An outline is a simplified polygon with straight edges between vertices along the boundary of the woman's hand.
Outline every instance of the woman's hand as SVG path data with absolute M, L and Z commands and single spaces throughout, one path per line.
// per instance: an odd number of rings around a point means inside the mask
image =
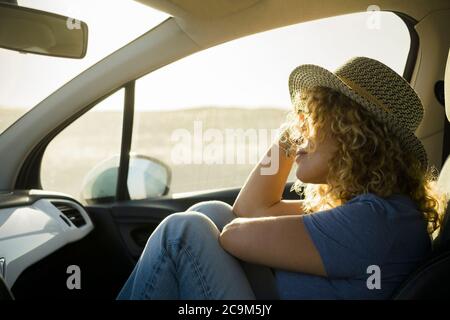
M 239 217 L 257 217 L 302 214 L 302 200 L 282 200 L 282 196 L 286 183 L 289 174 L 295 159 L 295 155 L 288 155 L 280 149 L 278 142 L 274 142 L 250 174 L 238 195 L 233 205 L 233 211 Z

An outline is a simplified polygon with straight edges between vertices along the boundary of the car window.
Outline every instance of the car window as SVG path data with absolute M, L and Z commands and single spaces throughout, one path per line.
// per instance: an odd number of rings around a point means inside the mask
M 81 202 L 86 203 L 86 198 L 104 198 L 115 192 L 117 171 L 103 170 L 103 168 L 109 169 L 111 161 L 117 164 L 121 149 L 121 141 L 124 94 L 124 88 L 116 92 L 99 103 L 92 109 L 72 123 L 53 139 L 46 149 L 42 160 L 41 171 L 41 183 L 44 189 L 66 193 Z M 100 179 L 96 179 L 100 175 Z
M 86 56 L 82 59 L 74 59 L 58 58 L 39 55 L 27 54 L 0 48 L 0 134 L 25 113 L 71 79 L 100 60 L 152 28 L 166 19 L 168 15 L 136 1 L 126 0 L 57 0 L 19 0 L 19 5 L 47 11 L 79 19 L 87 23 L 89 28 L 88 47 Z
M 360 13 L 336 17 L 294 25 L 238 39 L 189 56 L 138 79 L 135 85 L 135 109 L 130 166 L 127 185 L 132 199 L 154 198 L 164 195 L 242 186 L 253 168 L 274 139 L 276 131 L 291 107 L 287 84 L 289 74 L 298 64 L 312 63 L 333 70 L 352 56 L 368 56 L 382 61 L 402 75 L 410 47 L 410 35 L 403 21 L 394 14 L 380 12 L 375 24 L 369 13 Z M 123 89 L 102 102 L 67 128 L 49 144 L 42 162 L 41 180 L 44 189 L 66 192 L 84 203 L 97 198 L 114 198 L 119 160 L 122 127 Z M 295 169 L 294 165 L 287 181 L 295 181 Z
M 241 187 L 252 169 L 271 143 L 278 127 L 291 107 L 287 84 L 289 73 L 300 64 L 313 63 L 332 70 L 353 56 L 366 56 L 380 60 L 402 75 L 410 47 L 410 35 L 403 21 L 393 13 L 381 12 L 363 12 L 294 25 L 242 38 L 195 54 L 156 71 L 136 81 L 136 109 L 132 148 L 134 155 L 151 157 L 162 161 L 171 171 L 170 190 L 171 194 L 231 187 Z M 287 181 L 295 181 L 295 164 Z M 145 191 L 130 195 L 136 199 L 144 197 Z

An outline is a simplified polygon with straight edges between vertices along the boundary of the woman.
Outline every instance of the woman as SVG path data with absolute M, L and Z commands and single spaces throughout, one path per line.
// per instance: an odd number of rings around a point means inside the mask
M 182 212 L 168 216 L 152 234 L 135 268 L 119 295 L 119 299 L 250 299 L 267 297 L 267 289 L 273 286 L 277 297 L 283 299 L 387 299 L 415 267 L 429 255 L 431 248 L 431 233 L 439 227 L 447 199 L 435 190 L 435 177 L 428 165 L 425 149 L 414 133 L 423 116 L 423 107 L 417 95 L 407 82 L 388 67 L 373 59 L 358 57 L 349 61 L 334 73 L 313 65 L 302 65 L 293 71 L 288 82 L 294 110 L 280 137 L 252 171 L 232 207 L 220 201 L 201 202 Z M 281 200 L 288 175 L 294 162 L 298 165 L 294 190 L 304 196 L 303 200 Z M 268 163 L 277 165 L 278 170 L 271 175 L 264 170 Z

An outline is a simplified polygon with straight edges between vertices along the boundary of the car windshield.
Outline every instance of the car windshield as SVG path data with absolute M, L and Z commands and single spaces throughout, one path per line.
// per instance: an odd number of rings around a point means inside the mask
M 87 23 L 89 28 L 89 38 L 87 55 L 82 59 L 71 59 L 21 53 L 0 48 L 0 134 L 26 112 L 67 82 L 98 61 L 136 38 L 169 17 L 168 15 L 132 0 L 26 0 L 19 0 L 18 5 L 56 13 L 81 20 Z

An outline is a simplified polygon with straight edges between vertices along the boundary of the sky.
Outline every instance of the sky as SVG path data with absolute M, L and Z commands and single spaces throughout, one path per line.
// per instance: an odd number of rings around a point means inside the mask
M 287 80 L 290 72 L 299 64 L 312 63 L 333 70 L 352 56 L 367 56 L 378 59 L 402 74 L 409 49 L 410 41 L 407 29 L 399 18 L 389 13 L 364 12 L 357 14 L 329 18 L 282 28 L 243 38 L 197 53 L 156 71 L 138 80 L 136 87 L 136 109 L 142 111 L 175 109 L 202 106 L 288 107 L 289 103 Z M 19 0 L 20 5 L 41 9 L 74 17 L 85 21 L 89 27 L 89 40 L 87 56 L 82 60 L 48 57 L 21 53 L 0 49 L 0 106 L 20 108 L 27 111 L 65 83 L 99 60 L 147 31 L 167 18 L 165 14 L 131 0 Z M 120 110 L 122 104 L 121 95 L 106 100 L 98 110 Z
M 88 50 L 84 59 L 72 59 L 26 54 L 0 48 L 0 106 L 23 107 L 28 109 L 35 105 L 71 79 L 104 57 L 133 40 L 167 18 L 168 15 L 131 0 L 18 0 L 19 5 L 48 11 L 76 18 L 87 23 L 89 30 Z

